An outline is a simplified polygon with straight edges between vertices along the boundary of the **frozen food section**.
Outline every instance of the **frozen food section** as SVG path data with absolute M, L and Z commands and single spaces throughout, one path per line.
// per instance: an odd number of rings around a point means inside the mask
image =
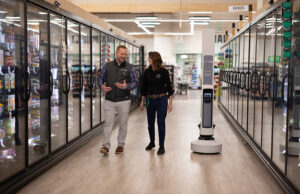
M 115 50 L 118 45 L 130 44 L 132 62 L 140 74 L 142 69 L 142 62 L 139 56 L 143 53 L 139 53 L 140 47 L 132 42 L 117 36 L 85 20 L 43 1 L 4 0 L 0 2 L 0 193 L 12 192 L 50 167 L 74 151 L 101 132 L 105 120 L 103 107 L 104 95 L 98 85 L 98 76 L 104 64 L 115 59 Z M 135 108 L 139 100 L 137 88 L 133 93 L 131 109 Z

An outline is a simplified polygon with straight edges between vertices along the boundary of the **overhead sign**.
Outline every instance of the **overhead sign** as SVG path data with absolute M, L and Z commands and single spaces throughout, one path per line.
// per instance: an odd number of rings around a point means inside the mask
M 248 11 L 249 9 L 248 5 L 241 5 L 239 6 L 229 6 L 229 12 L 237 12 Z

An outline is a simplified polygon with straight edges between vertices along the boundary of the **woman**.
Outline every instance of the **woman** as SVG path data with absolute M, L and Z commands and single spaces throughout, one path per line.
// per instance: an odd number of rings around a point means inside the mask
M 169 74 L 168 70 L 162 66 L 162 60 L 160 54 L 157 52 L 149 52 L 149 56 L 148 59 L 150 66 L 145 70 L 142 83 L 142 90 L 141 88 L 142 95 L 142 99 L 140 104 L 140 108 L 141 112 L 144 109 L 143 106 L 146 100 L 148 127 L 150 142 L 146 148 L 146 150 L 150 150 L 155 147 L 155 115 L 157 111 L 157 119 L 159 135 L 159 148 L 157 154 L 160 155 L 165 153 L 164 143 L 165 139 L 165 120 L 167 115 L 167 111 L 171 113 L 172 107 L 172 96 L 174 92 L 171 86 Z

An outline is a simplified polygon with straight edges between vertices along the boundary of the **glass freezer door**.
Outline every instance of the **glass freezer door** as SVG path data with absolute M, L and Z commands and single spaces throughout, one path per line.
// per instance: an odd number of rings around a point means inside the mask
M 25 79 L 24 81 L 25 74 L 24 45 L 24 24 L 23 20 L 24 6 L 23 2 L 13 0 L 9 1 L 2 1 L 0 5 L 0 173 L 0 182 L 25 168 L 25 104 L 24 93 Z
M 50 84 L 51 106 L 51 150 L 55 150 L 65 144 L 66 144 L 66 91 L 66 54 L 65 31 L 65 18 L 51 13 L 50 16 L 50 38 L 51 42 L 50 47 L 51 56 L 50 67 Z
M 49 95 L 49 75 L 48 70 L 49 66 L 48 55 L 48 44 L 47 11 L 34 6 L 28 5 L 27 14 L 28 25 L 27 30 L 28 35 L 27 40 L 28 48 L 27 46 L 28 64 L 28 75 L 30 95 L 28 103 L 28 135 L 29 165 L 39 160 L 48 154 L 48 136 L 49 138 L 48 130 L 49 126 L 48 123 L 49 109 L 48 105 Z

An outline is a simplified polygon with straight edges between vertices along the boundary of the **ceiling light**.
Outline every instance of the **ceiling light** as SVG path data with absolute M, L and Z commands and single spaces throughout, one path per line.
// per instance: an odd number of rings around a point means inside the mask
M 157 26 L 153 25 L 143 25 L 144 27 L 149 28 L 155 28 Z
M 194 20 L 198 20 L 201 19 L 199 20 L 204 19 L 208 20 L 212 18 L 209 16 L 190 16 L 189 19 Z
M 155 19 L 153 20 L 157 19 L 157 16 L 137 16 L 136 19 L 144 20 L 143 19 L 151 20 Z
M 135 21 L 135 23 L 136 23 L 138 27 L 142 28 L 147 34 L 151 34 L 151 32 L 138 21 Z
M 194 24 L 197 25 L 209 25 L 209 22 L 203 21 L 194 21 Z
M 128 35 L 147 35 L 147 33 L 143 32 L 129 32 Z
M 255 12 L 257 11 L 252 11 L 253 14 L 257 13 Z
M 37 22 L 28 22 L 29 25 L 39 25 L 39 23 Z
M 0 11 L 0 13 L 7 13 L 7 11 Z
M 158 25 L 162 23 L 158 22 L 141 22 L 141 24 L 146 25 Z
M 40 12 L 37 14 L 43 15 L 47 15 L 47 13 L 45 12 Z
M 187 13 L 191 14 L 211 14 L 214 12 L 208 11 L 194 11 L 190 12 Z
M 131 19 L 108 19 L 104 21 L 108 22 L 112 22 L 110 23 L 119 22 L 134 22 L 139 20 Z M 209 20 L 209 22 L 231 22 L 229 23 L 235 22 L 239 22 L 239 20 L 237 19 L 212 19 L 214 20 Z M 159 19 L 154 22 L 180 22 L 180 20 L 178 19 Z M 208 19 L 196 19 L 191 21 L 197 21 L 197 20 L 201 21 L 205 21 Z M 181 20 L 181 22 L 189 22 L 192 20 Z

